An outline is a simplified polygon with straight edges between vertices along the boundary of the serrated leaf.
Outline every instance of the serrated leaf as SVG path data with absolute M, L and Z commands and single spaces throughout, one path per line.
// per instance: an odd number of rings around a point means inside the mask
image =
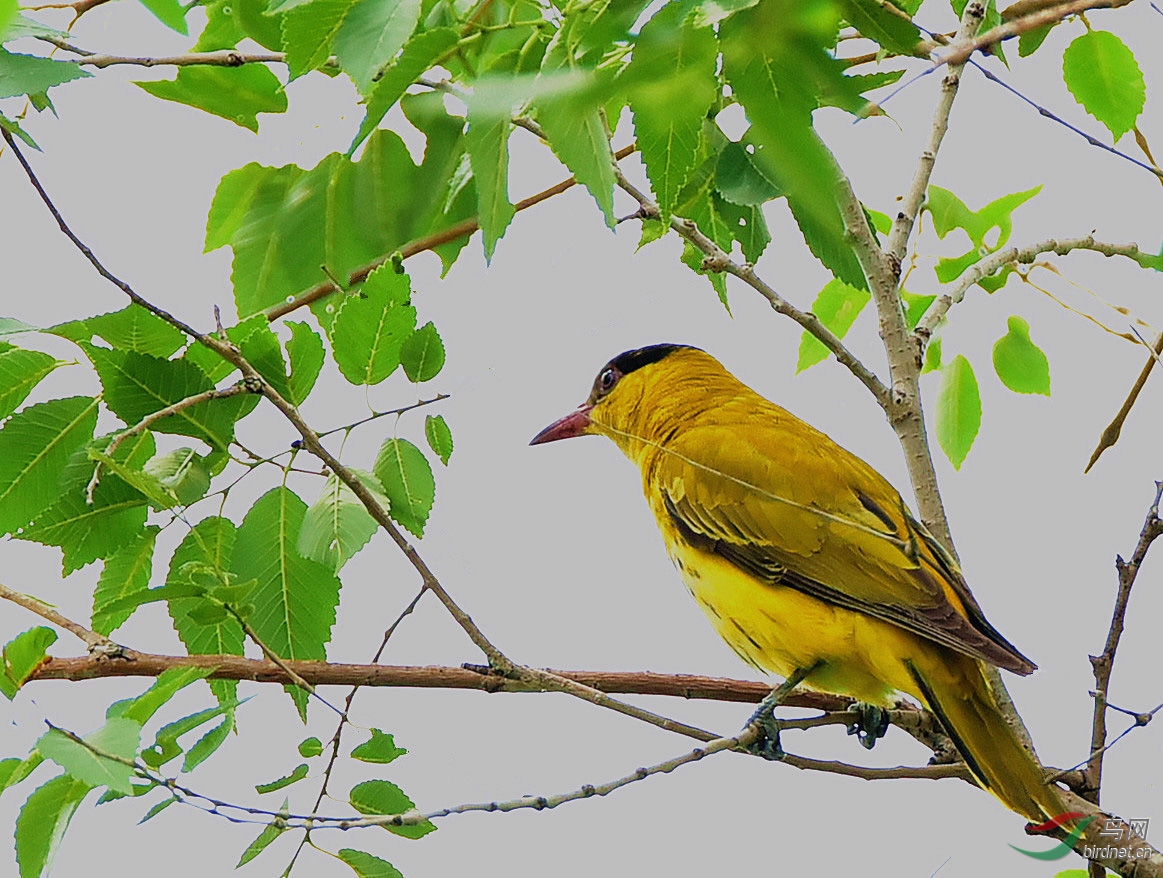
M 886 8 L 888 4 L 879 0 L 839 0 L 845 19 L 864 36 L 876 42 L 884 49 L 893 54 L 902 55 L 924 55 L 923 50 L 918 49 L 918 43 L 921 39 L 920 31 L 911 21 Z
M 351 758 L 369 763 L 382 764 L 387 764 L 408 753 L 406 749 L 396 746 L 393 735 L 385 733 L 378 729 L 372 727 L 370 739 L 356 746 L 351 752 Z
M 430 465 L 424 455 L 416 446 L 404 439 L 393 438 L 385 441 L 380 449 L 375 462 L 374 471 L 390 501 L 390 513 L 393 519 L 417 537 L 421 537 L 434 500 L 435 482 Z
M 283 44 L 287 47 L 286 60 L 292 80 L 325 64 L 332 53 L 333 41 L 355 0 L 313 0 L 302 5 L 296 4 L 292 9 L 288 3 L 276 8 L 276 12 L 286 10 L 282 18 Z
M 239 868 L 253 860 L 287 829 L 284 819 L 276 819 L 266 826 L 255 840 L 245 850 L 235 868 Z M 288 812 L 289 806 L 289 799 L 284 799 L 281 811 Z
M 299 553 L 337 573 L 347 561 L 370 541 L 379 526 L 353 491 L 333 474 L 329 474 L 324 488 L 319 497 L 306 511 L 299 533 L 297 546 Z M 364 483 L 377 497 L 385 509 L 390 509 L 390 503 L 373 475 L 356 471 Z
M 36 56 L 12 53 L 0 48 L 0 98 L 14 97 L 24 95 L 42 95 L 50 88 L 80 78 L 86 78 L 92 75 L 75 64 Z
M 963 355 L 959 355 L 941 368 L 942 381 L 937 400 L 936 432 L 939 443 L 955 469 L 960 469 L 979 431 L 981 422 L 981 403 L 978 385 L 972 366 Z
M 451 431 L 442 415 L 428 415 L 425 421 L 425 436 L 430 448 L 446 467 L 453 451 L 453 441 Z
M 209 517 L 196 524 L 182 541 L 172 556 L 166 582 L 168 587 L 185 582 L 184 568 L 191 564 L 205 564 L 225 577 L 231 565 L 236 535 L 235 525 L 227 519 L 219 517 Z M 175 629 L 190 654 L 214 654 L 243 655 L 244 631 L 234 617 L 228 617 L 214 624 L 199 623 L 190 615 L 209 602 L 205 597 L 190 596 L 168 600 L 168 607 Z M 209 685 L 220 703 L 235 701 L 237 681 L 221 680 L 209 680 Z
M 207 708 L 181 718 L 165 725 L 157 733 L 153 744 L 142 752 L 142 759 L 153 767 L 158 768 L 175 758 L 183 752 L 178 742 L 179 738 L 215 718 L 224 714 L 230 717 L 240 702 L 231 700 L 212 708 Z
M 456 29 L 449 27 L 438 27 L 415 34 L 404 46 L 399 56 L 384 69 L 373 84 L 365 100 L 366 113 L 357 134 L 348 150 L 349 156 L 377 128 L 386 114 L 400 99 L 411 84 L 457 43 L 459 35 Z
M 0 693 L 11 701 L 20 687 L 44 660 L 47 650 L 58 638 L 56 632 L 44 626 L 38 626 L 25 631 L 6 644 L 0 654 Z M 0 784 L 1 791 L 6 784 Z
M 1006 387 L 1017 393 L 1050 395 L 1050 376 L 1048 360 L 1043 351 L 1030 340 L 1028 321 L 1016 315 L 1008 318 L 1008 332 L 993 345 L 992 358 L 996 373 Z
M 15 846 L 20 878 L 42 878 L 50 871 L 57 851 L 74 813 L 92 786 L 63 773 L 50 780 L 32 792 L 21 809 L 16 821 Z
M 61 471 L 71 456 L 93 437 L 97 413 L 97 401 L 88 397 L 68 397 L 31 406 L 11 417 L 0 430 L 0 534 L 11 533 L 26 524 L 56 499 Z
M 350 790 L 349 797 L 352 806 L 362 814 L 377 815 L 397 815 L 415 808 L 414 802 L 396 785 L 386 780 L 370 780 L 359 783 Z M 418 824 L 403 826 L 384 826 L 392 833 L 408 838 L 417 839 L 435 830 L 436 826 L 428 820 Z
M 745 140 L 738 142 L 730 142 L 725 145 L 716 162 L 715 185 L 718 192 L 726 200 L 738 205 L 759 206 L 783 194 L 762 171 L 748 150 L 754 151 L 754 147 Z
M 300 742 L 297 749 L 300 755 L 305 758 L 312 758 L 321 754 L 323 749 L 321 741 L 316 737 L 309 737 Z
M 515 215 L 515 210 L 508 196 L 508 172 L 509 160 L 508 139 L 512 128 L 509 112 L 499 112 L 483 100 L 470 100 L 468 107 L 468 126 L 465 136 L 465 143 L 475 181 L 478 200 L 478 220 L 482 234 L 486 262 L 491 261 L 497 244 Z
M 193 770 L 217 751 L 228 739 L 235 727 L 233 713 L 228 713 L 222 722 L 204 735 L 189 749 L 183 762 L 182 771 L 187 773 Z
M 148 415 L 214 387 L 202 370 L 188 360 L 168 360 L 143 354 L 88 347 L 86 352 L 94 364 L 104 390 L 104 400 L 111 410 L 128 425 L 134 425 Z M 234 423 L 252 410 L 257 403 L 257 396 L 243 395 L 202 401 L 185 407 L 176 413 L 153 422 L 149 428 L 156 432 L 175 433 L 201 439 L 217 449 L 225 449 L 234 439 Z
M 36 750 L 59 765 L 73 778 L 83 782 L 89 787 L 107 786 L 111 790 L 128 795 L 134 791 L 129 779 L 135 774 L 131 762 L 136 755 L 140 740 L 141 725 L 132 719 L 117 717 L 107 720 L 102 728 L 83 738 L 84 745 L 56 729 L 50 729 L 37 741 Z
M 1143 74 L 1133 53 L 1119 37 L 1108 31 L 1089 30 L 1072 42 L 1063 53 L 1063 79 L 1070 92 L 1088 113 L 1107 127 L 1115 141 L 1134 127 L 1145 105 L 1146 89 Z
M 307 507 L 289 488 L 279 487 L 266 493 L 251 507 L 238 531 L 231 571 L 239 581 L 257 580 L 251 599 L 255 609 L 246 618 L 260 641 L 279 657 L 295 660 L 324 660 L 338 603 L 340 582 L 329 569 L 302 556 L 298 550 L 300 532 Z M 290 685 L 300 712 L 305 713 L 305 692 Z
M 168 27 L 180 34 L 187 35 L 188 29 L 185 18 L 186 8 L 179 0 L 140 0 L 143 6 L 147 9 L 160 21 Z
M 0 353 L 0 420 L 6 418 L 14 412 L 41 380 L 62 364 L 50 355 L 37 351 L 15 348 Z
M 346 848 L 338 850 L 337 854 L 340 859 L 354 870 L 358 878 L 403 878 L 402 874 L 390 863 L 368 853 L 354 849 Z
M 870 291 L 852 287 L 837 279 L 833 279 L 818 293 L 811 310 L 829 330 L 842 339 L 871 298 Z M 796 370 L 800 372 L 826 359 L 831 352 L 816 338 L 806 331 L 802 333 Z
M 255 785 L 256 792 L 260 794 L 264 794 L 282 789 L 295 783 L 307 777 L 310 768 L 305 763 L 301 763 L 290 773 L 271 782 Z
M 333 49 L 341 68 L 350 75 L 362 95 L 367 96 L 371 91 L 376 76 L 398 53 L 416 28 L 421 13 L 421 0 L 357 0 L 345 17 L 334 38 Z
M 694 18 L 683 18 L 685 7 L 681 4 L 665 5 L 643 26 L 636 42 L 632 60 L 622 78 L 627 87 L 639 147 L 664 220 L 676 209 L 679 195 L 696 163 L 704 119 L 720 88 L 715 75 L 718 56 L 718 43 L 713 28 L 699 25 Z
M 182 447 L 153 457 L 142 468 L 145 474 L 156 479 L 163 489 L 173 495 L 181 505 L 189 505 L 205 496 L 211 481 L 211 474 L 203 458 L 190 448 Z
M 144 529 L 134 541 L 124 546 L 106 561 L 93 595 L 92 627 L 97 633 L 109 635 L 128 619 L 133 611 L 109 612 L 108 608 L 110 604 L 129 595 L 144 591 L 147 587 L 151 576 L 154 546 L 159 529 L 151 526 Z
M 331 330 L 332 354 L 344 377 L 353 384 L 375 385 L 390 376 L 399 365 L 401 348 L 415 327 L 416 309 L 409 304 L 411 289 L 409 276 L 395 272 L 393 265 L 385 264 L 370 274 L 358 293 L 347 297 L 335 317 Z
M 400 361 L 409 379 L 414 383 L 418 383 L 430 380 L 438 375 L 445 363 L 445 350 L 443 342 L 434 324 L 430 321 L 417 329 L 404 341 L 400 353 Z
M 16 760 L 16 765 L 11 765 L 9 760 L 5 760 L 7 776 L 0 788 L 0 792 L 6 789 L 17 785 L 28 777 L 44 762 L 44 757 L 34 748 L 24 760 Z
M 134 303 L 121 310 L 57 325 L 45 331 L 76 341 L 91 341 L 94 336 L 100 337 L 118 350 L 128 350 L 160 357 L 168 357 L 180 348 L 187 340 L 183 333 L 140 305 Z
M 142 726 L 178 692 L 189 685 L 210 675 L 212 669 L 186 666 L 165 669 L 142 695 L 112 704 L 107 713 L 108 718 L 120 717 L 132 720 Z
M 134 83 L 156 97 L 190 106 L 220 117 L 258 133 L 258 113 L 285 113 L 288 105 L 285 92 L 279 80 L 264 64 L 248 64 L 237 67 L 197 66 L 180 67 L 176 79 Z
M 286 324 L 291 329 L 292 337 L 286 343 L 286 350 L 290 365 L 290 372 L 288 380 L 289 399 L 296 406 L 301 405 L 314 387 L 324 362 L 325 354 L 323 342 L 317 333 L 306 323 L 290 321 Z

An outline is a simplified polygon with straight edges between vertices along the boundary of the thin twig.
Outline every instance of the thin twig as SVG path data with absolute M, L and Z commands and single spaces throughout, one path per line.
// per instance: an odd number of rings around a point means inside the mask
M 1153 541 L 1163 534 L 1163 521 L 1159 516 L 1160 501 L 1163 496 L 1163 481 L 1156 482 L 1154 499 L 1148 511 L 1135 549 L 1129 562 L 1117 555 L 1115 564 L 1118 576 L 1118 588 L 1106 641 L 1102 652 L 1097 656 L 1089 656 L 1096 683 L 1094 694 L 1095 704 L 1092 724 L 1091 759 L 1084 770 L 1086 788 L 1081 795 L 1099 805 L 1102 774 L 1102 754 L 1106 741 L 1106 722 L 1107 698 L 1116 653 L 1124 627 L 1131 591 L 1140 568 Z
M 0 598 L 21 606 L 44 619 L 71 633 L 87 645 L 90 651 L 90 657 L 83 660 L 95 667 L 102 665 L 112 665 L 107 660 L 110 656 L 119 655 L 125 652 L 124 648 L 102 635 L 66 617 L 54 608 L 34 597 L 11 589 L 0 583 Z M 54 660 L 49 658 L 38 670 L 42 670 Z M 34 671 L 32 677 L 36 677 L 38 672 Z M 126 664 L 119 662 L 115 664 Z
M 1059 239 L 1052 238 L 1021 247 L 1011 246 L 984 257 L 965 270 L 951 291 L 940 296 L 931 304 L 914 331 L 922 348 L 926 345 L 936 327 L 952 307 L 963 300 L 968 290 L 982 279 L 991 275 L 1008 264 L 1030 264 L 1041 254 L 1050 253 L 1062 256 L 1075 250 L 1088 250 L 1107 256 L 1122 256 L 1145 266 L 1158 259 L 1155 255 L 1144 252 L 1134 243 L 1120 244 L 1098 241 L 1091 234 L 1077 238 Z

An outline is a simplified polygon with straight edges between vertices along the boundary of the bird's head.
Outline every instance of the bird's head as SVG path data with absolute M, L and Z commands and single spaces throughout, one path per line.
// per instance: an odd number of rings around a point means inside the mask
M 664 395 L 665 385 L 681 378 L 682 361 L 690 357 L 712 359 L 698 348 L 674 344 L 659 344 L 624 352 L 604 365 L 595 379 L 588 399 L 575 410 L 546 427 L 530 441 L 534 445 L 589 434 L 607 435 L 629 454 L 629 442 L 645 432 L 645 420 Z

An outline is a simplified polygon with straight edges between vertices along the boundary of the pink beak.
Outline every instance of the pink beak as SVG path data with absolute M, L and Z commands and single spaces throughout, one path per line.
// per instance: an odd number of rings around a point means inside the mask
M 530 446 L 583 435 L 587 433 L 590 422 L 590 413 L 592 406 L 588 404 L 583 404 L 576 410 L 554 422 L 541 431 L 531 440 Z

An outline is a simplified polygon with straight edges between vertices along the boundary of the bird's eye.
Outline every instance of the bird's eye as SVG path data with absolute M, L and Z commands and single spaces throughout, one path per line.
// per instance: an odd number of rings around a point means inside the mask
M 617 382 L 618 374 L 613 368 L 607 368 L 600 373 L 598 380 L 598 384 L 599 390 L 603 393 L 609 392 Z

